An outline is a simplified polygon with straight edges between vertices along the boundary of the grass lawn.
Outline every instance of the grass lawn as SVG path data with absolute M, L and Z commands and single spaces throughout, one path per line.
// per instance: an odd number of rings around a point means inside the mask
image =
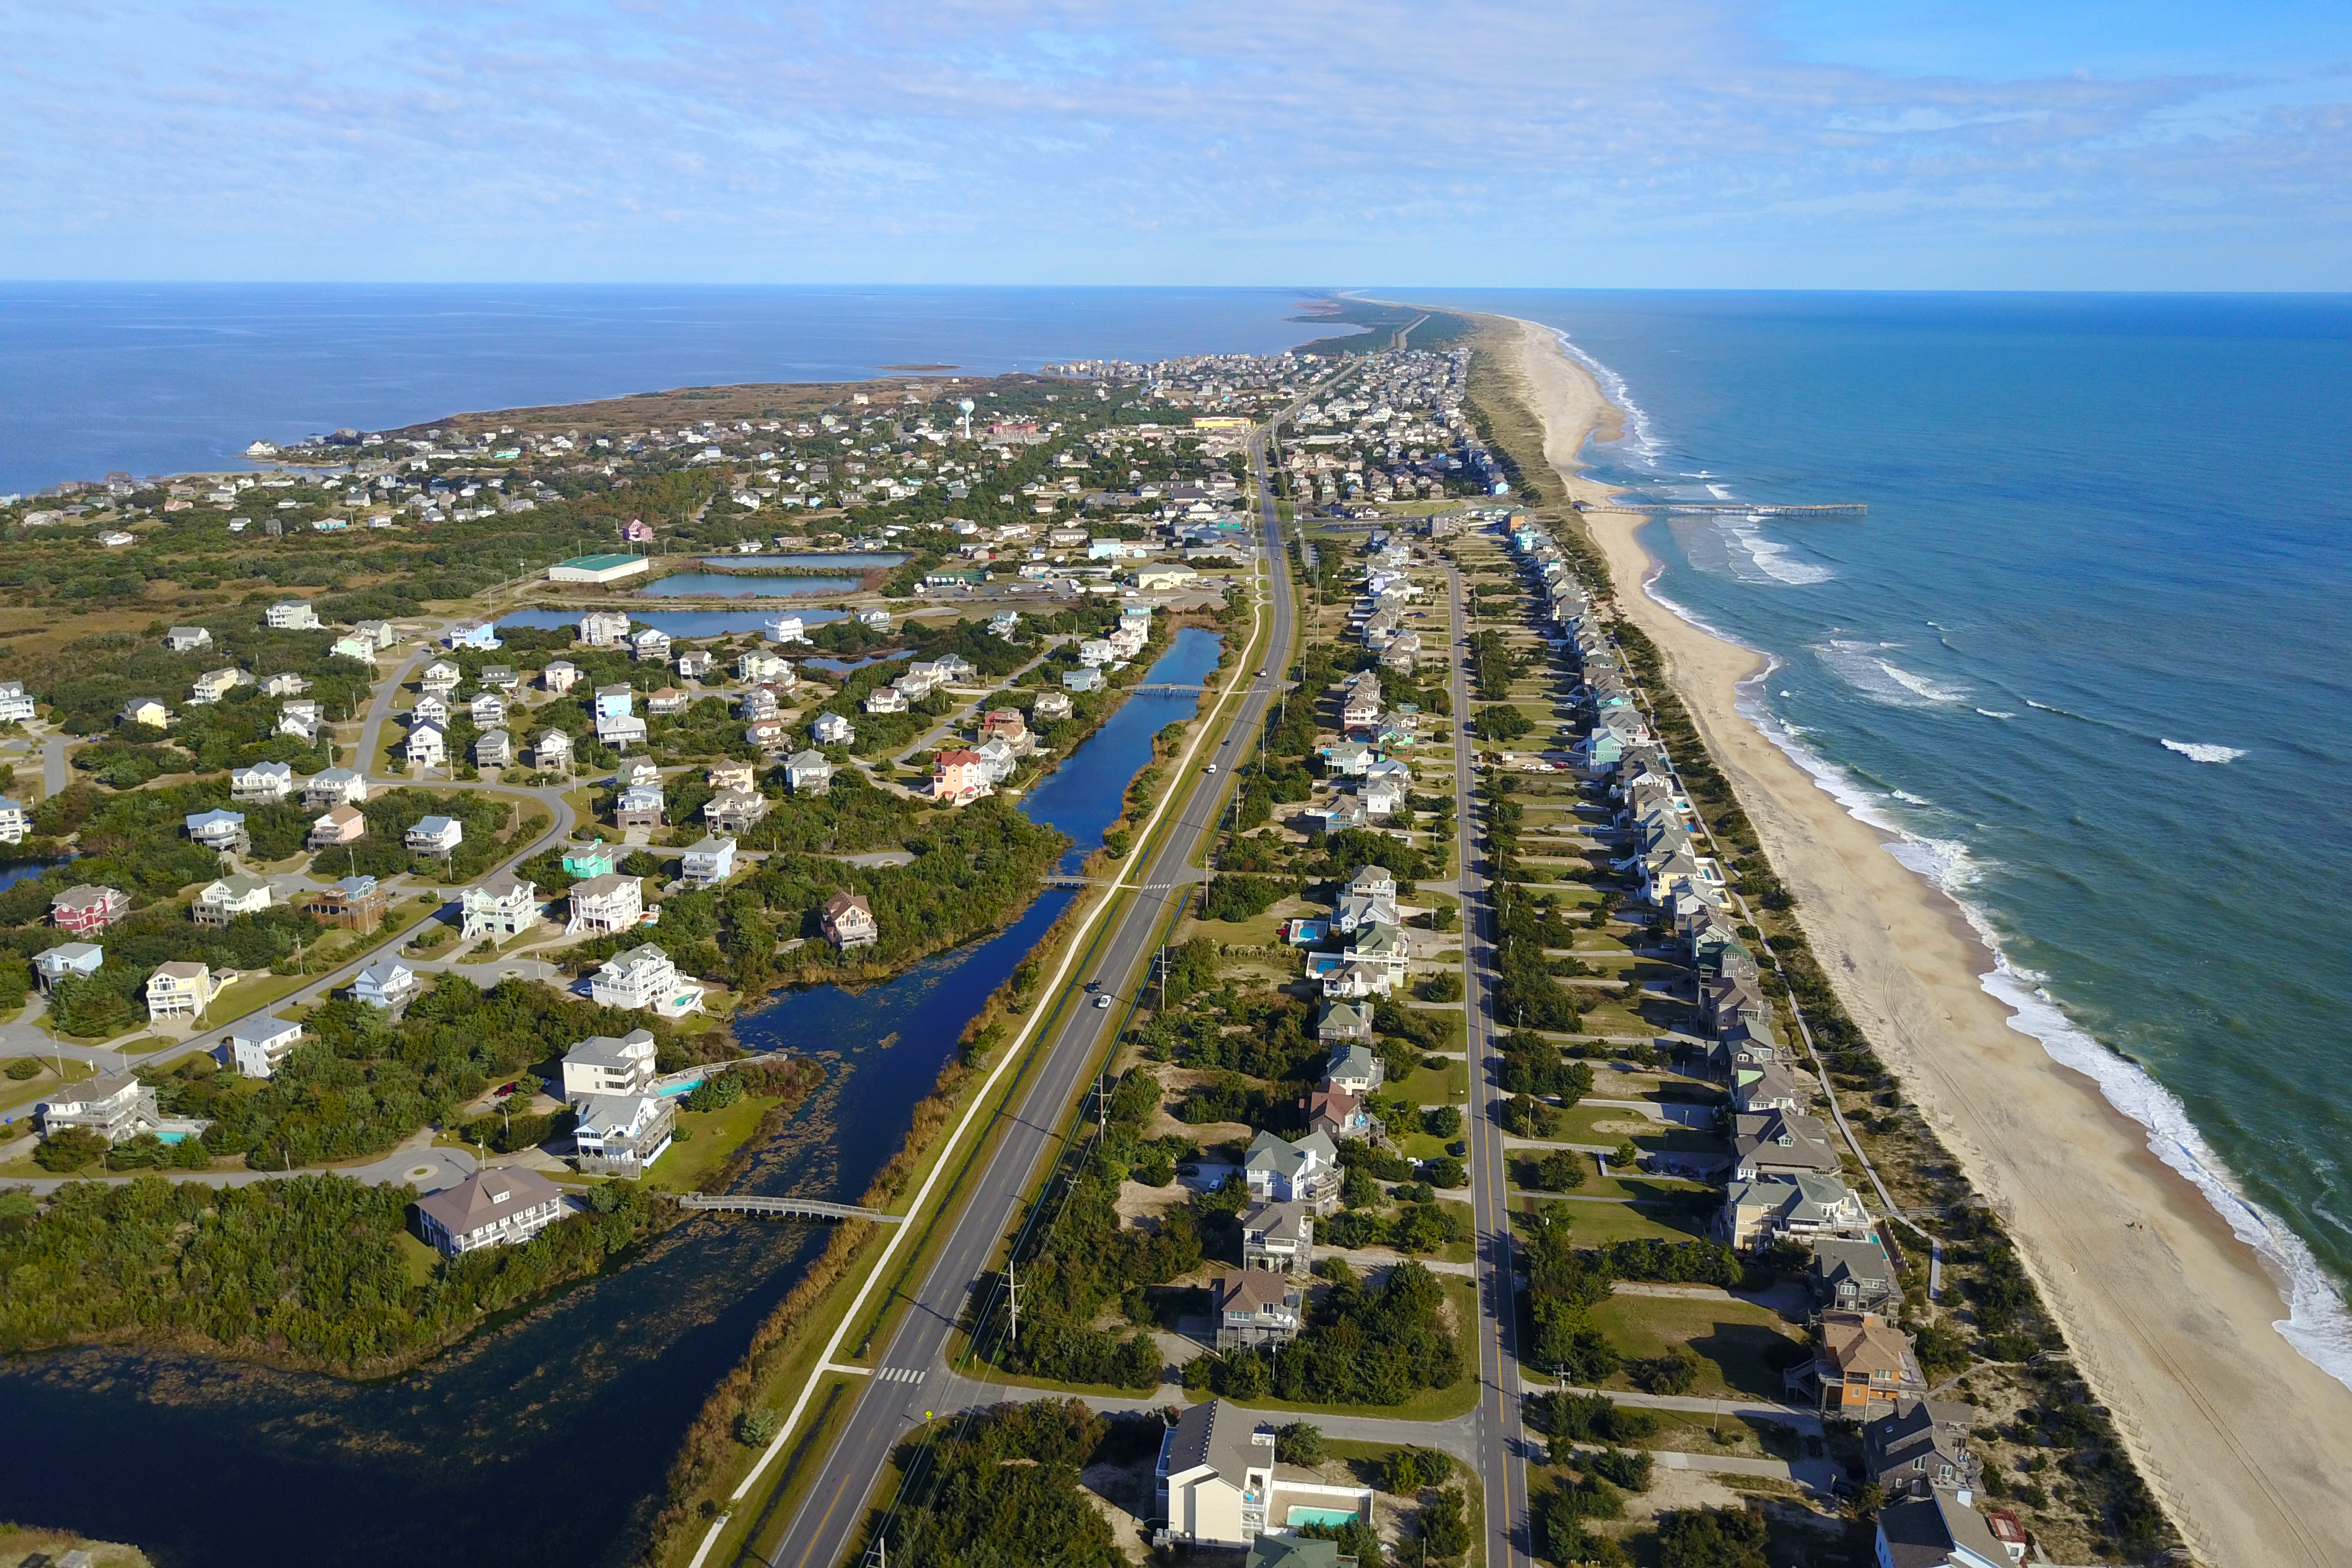
M 733 1105 L 715 1112 L 698 1113 L 681 1110 L 677 1119 L 679 1134 L 691 1135 L 674 1145 L 645 1179 L 656 1189 L 678 1193 L 692 1189 L 714 1172 L 752 1135 L 766 1110 L 778 1103 L 775 1098 L 746 1095 Z
M 1416 1124 L 1416 1129 L 1400 1135 L 1394 1128 L 1391 1129 L 1391 1137 L 1399 1150 L 1408 1157 L 1418 1160 L 1435 1158 L 1446 1155 L 1448 1143 L 1460 1142 L 1467 1134 L 1457 1134 L 1454 1139 L 1442 1139 L 1419 1129 Z
M 1783 1396 L 1781 1370 L 1804 1353 L 1804 1341 L 1771 1310 L 1745 1302 L 1626 1295 L 1614 1297 L 1591 1310 L 1590 1319 L 1627 1358 L 1654 1357 L 1674 1344 L 1686 1345 L 1701 1361 L 1699 1379 L 1694 1394 L 1723 1397 L 1733 1395 L 1778 1399 Z M 1609 1385 L 1632 1388 L 1632 1381 L 1620 1373 Z
M 1570 1201 L 1562 1203 L 1578 1246 L 1599 1247 L 1622 1240 L 1651 1239 L 1678 1242 L 1706 1239 L 1708 1225 L 1705 1217 L 1659 1207 L 1616 1203 Z M 1552 1195 L 1537 1197 L 1514 1197 L 1514 1208 L 1525 1209 L 1532 1204 L 1544 1201 Z
M 1449 1061 L 1442 1070 L 1420 1067 L 1402 1081 L 1392 1081 L 1383 1085 L 1381 1092 L 1391 1097 L 1402 1097 L 1418 1104 L 1464 1104 L 1468 1097 L 1468 1071 L 1466 1061 Z
M 408 1281 L 412 1286 L 420 1287 L 429 1284 L 442 1256 L 434 1249 L 404 1229 L 399 1238 L 398 1249 L 405 1268 Z
M 1583 1104 L 1563 1113 L 1553 1138 L 1563 1142 L 1612 1145 L 1627 1137 L 1644 1151 L 1720 1155 L 1727 1150 L 1723 1141 L 1710 1134 L 1671 1124 L 1651 1120 L 1643 1112 L 1617 1107 Z
M 41 1099 L 61 1083 L 79 1082 L 94 1075 L 97 1069 L 78 1060 L 64 1059 L 64 1076 L 61 1080 L 54 1061 L 35 1058 L 43 1061 L 42 1071 L 25 1081 L 0 1077 L 0 1112 Z
M 1276 928 L 1283 918 L 1270 910 L 1259 915 L 1239 922 L 1216 921 L 1188 917 L 1182 936 L 1201 936 L 1225 946 L 1274 946 L 1280 945 Z

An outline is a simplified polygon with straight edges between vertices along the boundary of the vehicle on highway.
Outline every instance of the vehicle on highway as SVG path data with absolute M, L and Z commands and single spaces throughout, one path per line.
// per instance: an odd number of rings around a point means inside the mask
M 1090 995 L 1099 991 L 1101 988 L 1101 982 L 1097 980 L 1089 980 L 1084 984 L 1084 990 Z
M 1205 766 L 1204 771 L 1209 774 L 1215 774 L 1218 770 L 1218 764 L 1212 762 Z
M 1111 999 L 1108 995 L 1097 996 L 1094 1006 L 1098 1009 L 1108 1009 L 1111 1005 Z

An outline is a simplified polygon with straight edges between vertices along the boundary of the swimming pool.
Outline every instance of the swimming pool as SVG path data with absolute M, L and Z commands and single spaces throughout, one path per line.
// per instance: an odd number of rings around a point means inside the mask
M 1305 1525 L 1337 1526 L 1355 1520 L 1357 1516 L 1355 1511 L 1295 1506 L 1286 1509 L 1285 1522 L 1286 1527 L 1297 1528 Z

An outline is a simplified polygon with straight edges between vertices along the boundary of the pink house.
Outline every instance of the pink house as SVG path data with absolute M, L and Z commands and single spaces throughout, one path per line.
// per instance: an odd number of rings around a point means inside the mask
M 935 758 L 935 771 L 932 792 L 934 799 L 960 805 L 991 792 L 992 789 L 986 761 L 979 753 L 967 749 L 952 749 L 940 752 Z
M 633 543 L 650 543 L 655 538 L 654 528 L 640 519 L 633 518 L 624 527 L 623 533 L 625 541 Z

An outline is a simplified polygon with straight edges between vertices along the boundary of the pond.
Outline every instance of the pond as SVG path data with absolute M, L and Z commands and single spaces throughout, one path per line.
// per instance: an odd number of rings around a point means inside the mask
M 761 632 L 772 613 L 757 610 L 730 611 L 632 611 L 629 615 L 633 625 L 650 626 L 677 639 L 713 638 L 748 632 Z M 499 619 L 497 625 L 541 629 L 576 627 L 581 617 L 578 612 L 534 610 L 513 612 Z M 792 612 L 809 626 L 845 618 L 849 612 L 836 609 L 796 608 Z
M 896 568 L 910 558 L 904 552 L 814 552 L 794 554 L 751 554 L 703 557 L 706 565 L 772 570 L 795 569 L 819 571 L 864 570 L 879 568 Z
M 745 598 L 814 597 L 856 591 L 864 580 L 858 576 L 745 576 L 691 572 L 673 574 L 657 580 L 635 591 L 640 596 L 660 598 L 692 597 Z
M 909 649 L 854 659 L 829 657 L 814 657 L 802 661 L 803 666 L 845 675 L 873 664 L 910 657 L 915 651 Z
M 677 1447 L 709 1390 L 735 1364 L 754 1330 L 821 1251 L 826 1237 L 815 1225 L 702 1218 L 668 1232 L 617 1270 L 563 1292 L 408 1375 L 363 1385 L 166 1351 L 92 1348 L 11 1357 L 0 1364 L 0 1429 L 19 1435 L 0 1471 L 0 1515 L 138 1543 L 167 1568 L 354 1568 L 446 1558 L 457 1542 L 469 1562 L 625 1568 L 637 1558 Z M 833 1070 L 826 1084 L 782 1135 L 759 1150 L 736 1191 L 856 1199 L 904 1137 L 913 1104 L 929 1091 L 965 1023 L 1039 940 L 1075 894 L 1047 890 L 1008 928 L 917 965 L 889 982 L 853 991 L 827 986 L 785 995 L 736 1022 L 745 1046 L 818 1053 Z M 1092 850 L 1159 727 L 1191 711 L 1192 696 L 1134 696 L 1023 806 L 1077 839 L 1071 862 Z M 1214 636 L 1187 630 L 1150 673 L 1153 682 L 1194 685 L 1217 659 Z

